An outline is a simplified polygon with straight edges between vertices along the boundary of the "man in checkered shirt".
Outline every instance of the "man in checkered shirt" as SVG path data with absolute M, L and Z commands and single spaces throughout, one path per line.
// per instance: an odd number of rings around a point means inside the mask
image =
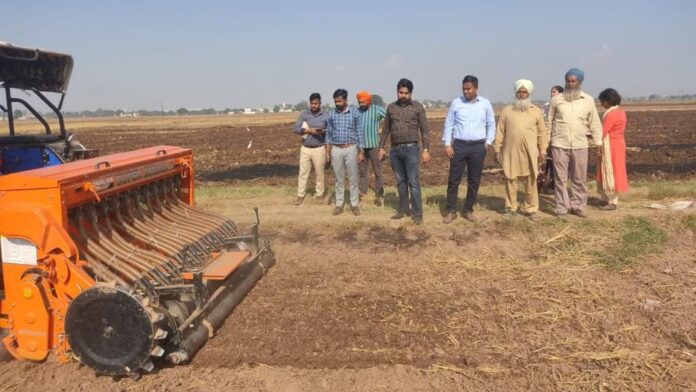
M 344 89 L 337 89 L 333 95 L 336 108 L 329 113 L 326 135 L 326 160 L 332 162 L 336 180 L 335 185 L 336 195 L 333 215 L 338 215 L 343 212 L 344 202 L 344 187 L 346 174 L 350 184 L 350 195 L 351 211 L 356 216 L 360 215 L 359 202 L 358 171 L 358 158 L 364 159 L 364 152 L 365 142 L 361 117 L 359 110 L 348 105 L 347 100 L 348 92 Z

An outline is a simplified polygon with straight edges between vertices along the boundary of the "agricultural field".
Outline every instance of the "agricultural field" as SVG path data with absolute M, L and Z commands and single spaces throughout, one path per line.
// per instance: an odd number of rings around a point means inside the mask
M 417 227 L 407 220 L 389 221 L 397 202 L 392 171 L 386 164 L 386 206 L 373 206 L 371 194 L 362 201 L 363 216 L 332 216 L 330 199 L 314 200 L 309 195 L 302 206 L 294 207 L 299 137 L 289 132 L 296 114 L 283 115 L 68 120 L 67 125 L 87 147 L 100 149 L 101 155 L 160 144 L 190 147 L 194 152 L 197 177 L 196 199 L 198 206 L 232 218 L 245 227 L 254 221 L 253 206 L 260 209 L 262 235 L 271 241 L 278 264 L 263 278 L 189 364 L 175 367 L 168 365 L 137 379 L 96 376 L 92 370 L 76 363 L 58 364 L 53 358 L 42 364 L 14 361 L 0 363 L 0 391 L 143 391 L 298 391 L 315 390 L 338 391 L 560 391 L 696 391 L 696 207 L 676 211 L 668 208 L 671 202 L 696 200 L 696 105 L 628 105 L 627 158 L 631 190 L 615 213 L 598 211 L 596 193 L 592 190 L 588 218 L 559 221 L 552 216 L 552 195 L 542 195 L 542 221 L 533 223 L 521 217 L 507 220 L 499 215 L 505 204 L 500 171 L 489 156 L 476 210 L 482 219 L 476 225 L 460 219 L 445 227 L 442 222 L 448 166 L 440 141 L 444 111 L 429 112 L 433 161 L 423 167 L 425 223 Z M 645 207 L 653 202 L 667 207 L 660 210 Z M 333 175 L 328 175 L 328 190 L 333 190 Z

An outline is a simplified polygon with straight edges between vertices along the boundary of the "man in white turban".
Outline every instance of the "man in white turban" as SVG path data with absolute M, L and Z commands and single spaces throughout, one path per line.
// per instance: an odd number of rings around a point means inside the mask
M 506 183 L 506 202 L 504 216 L 509 217 L 515 216 L 518 208 L 517 197 L 517 181 L 523 182 L 524 187 L 524 201 L 519 210 L 533 220 L 538 220 L 539 201 L 536 180 L 539 162 L 545 159 L 548 142 L 547 130 L 542 110 L 533 104 L 530 99 L 534 86 L 530 80 L 520 79 L 514 83 L 514 88 L 516 99 L 513 103 L 504 108 L 498 121 L 494 145 L 496 162 L 502 165 Z

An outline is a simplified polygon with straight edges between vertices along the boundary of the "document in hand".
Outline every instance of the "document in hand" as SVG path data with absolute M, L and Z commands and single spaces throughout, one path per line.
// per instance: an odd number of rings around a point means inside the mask
M 304 120 L 301 126 L 301 129 L 306 129 L 310 128 L 307 122 L 305 121 Z M 306 139 L 308 135 L 307 134 L 303 134 L 302 137 L 304 139 Z

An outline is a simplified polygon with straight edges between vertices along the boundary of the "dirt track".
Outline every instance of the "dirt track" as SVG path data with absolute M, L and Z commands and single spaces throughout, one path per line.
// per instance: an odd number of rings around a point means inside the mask
M 622 214 L 636 214 L 651 220 L 669 235 L 665 252 L 647 255 L 631 268 L 614 271 L 590 261 L 588 256 L 611 247 L 611 241 L 620 241 L 621 215 L 560 223 L 548 218 L 536 226 L 523 221 L 506 222 L 485 210 L 485 221 L 475 226 L 458 221 L 446 228 L 429 215 L 424 226 L 386 223 L 389 211 L 367 208 L 365 216 L 330 218 L 327 206 L 307 204 L 299 209 L 285 205 L 272 208 L 263 230 L 272 241 L 279 262 L 226 321 L 214 339 L 199 352 L 190 365 L 164 368 L 137 381 L 95 376 L 92 370 L 73 364 L 11 362 L 0 364 L 0 391 L 109 391 L 138 390 L 197 391 L 416 390 L 525 391 L 530 390 L 677 391 L 696 390 L 696 316 L 694 312 L 696 277 L 696 219 L 686 220 L 683 214 L 645 211 L 641 201 L 622 205 Z M 81 141 L 106 153 L 129 150 L 156 143 L 194 147 L 199 177 L 202 181 L 295 185 L 297 141 L 286 125 L 165 131 L 101 129 L 80 134 Z M 632 179 L 695 179 L 696 111 L 678 112 L 629 112 L 629 171 Z M 445 184 L 446 166 L 438 141 L 441 121 L 432 121 L 434 162 L 423 173 L 425 184 Z M 224 201 L 222 211 L 238 211 L 243 201 Z M 293 223 L 305 216 L 305 225 Z M 493 182 L 497 176 L 491 175 L 484 181 Z

